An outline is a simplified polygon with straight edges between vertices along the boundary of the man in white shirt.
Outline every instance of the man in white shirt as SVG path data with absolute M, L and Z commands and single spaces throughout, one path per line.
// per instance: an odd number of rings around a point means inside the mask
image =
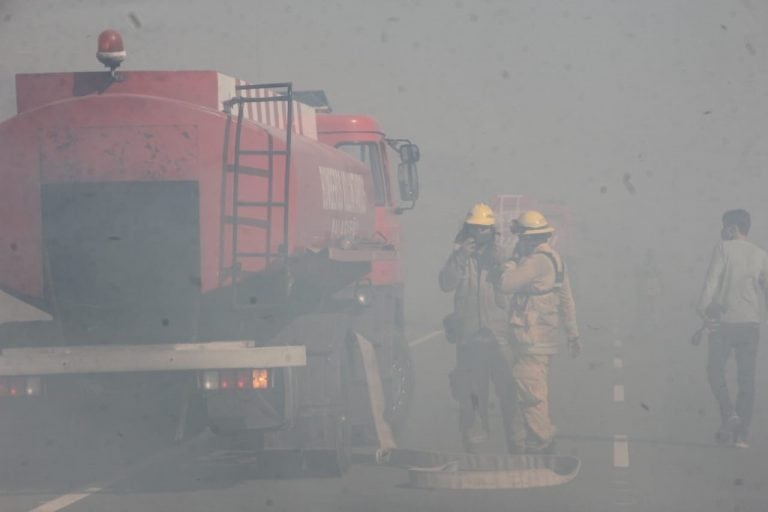
M 746 239 L 751 223 L 749 212 L 740 209 L 725 212 L 722 218 L 723 226 L 721 234 L 722 241 L 715 247 L 710 263 L 704 287 L 698 305 L 698 311 L 708 321 L 717 322 L 717 326 L 710 335 L 707 370 L 708 380 L 719 406 L 722 424 L 716 434 L 716 440 L 725 443 L 733 442 L 737 447 L 747 447 L 747 437 L 753 409 L 755 386 L 755 366 L 761 316 L 760 295 L 768 298 L 768 253 Z M 732 350 L 736 358 L 738 390 L 735 406 L 731 401 L 725 377 L 725 367 Z

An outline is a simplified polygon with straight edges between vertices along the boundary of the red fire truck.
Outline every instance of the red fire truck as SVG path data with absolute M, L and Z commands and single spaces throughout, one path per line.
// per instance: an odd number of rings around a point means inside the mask
M 386 404 L 385 418 L 395 427 L 404 420 L 414 382 L 404 331 L 399 214 L 412 207 L 418 196 L 418 147 L 406 140 L 387 138 L 376 120 L 368 116 L 331 114 L 322 92 L 296 93 L 289 82 L 254 85 L 214 71 L 116 71 L 125 55 L 120 34 L 106 30 L 99 38 L 99 57 L 112 71 L 16 75 L 18 114 L 0 125 L 0 289 L 50 314 L 51 320 L 0 324 L 0 407 L 25 398 L 41 404 L 89 399 L 94 388 L 103 396 L 150 400 L 160 390 L 178 389 L 179 435 L 193 405 L 199 404 L 212 430 L 225 436 L 247 433 L 258 450 L 289 450 L 308 455 L 329 454 L 343 470 L 345 450 L 352 438 L 365 439 L 373 428 L 365 374 L 355 339 L 367 339 L 374 347 Z M 399 159 L 396 176 L 391 176 L 389 151 Z

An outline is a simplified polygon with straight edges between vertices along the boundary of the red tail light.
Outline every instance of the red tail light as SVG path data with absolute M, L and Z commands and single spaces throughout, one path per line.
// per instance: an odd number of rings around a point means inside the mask
M 269 369 L 247 369 L 245 370 L 228 371 L 208 370 L 200 373 L 198 380 L 198 386 L 203 389 L 208 391 L 235 389 L 243 390 L 254 389 L 269 389 L 272 384 Z
M 241 370 L 237 372 L 237 379 L 236 384 L 238 389 L 246 389 L 251 387 L 250 380 L 251 376 L 251 372 L 247 370 Z
M 16 376 L 14 377 L 0 377 L 0 397 L 5 396 L 15 397 L 22 396 L 39 396 L 42 392 L 42 383 L 40 377 L 34 377 Z

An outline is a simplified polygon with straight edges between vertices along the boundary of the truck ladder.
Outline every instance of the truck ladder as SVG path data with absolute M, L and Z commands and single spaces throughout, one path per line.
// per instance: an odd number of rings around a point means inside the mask
M 228 209 L 226 194 L 222 194 L 223 217 L 220 244 L 220 284 L 224 285 L 227 279 L 231 279 L 235 305 L 246 307 L 254 305 L 239 300 L 238 285 L 243 279 L 243 261 L 250 259 L 264 259 L 265 268 L 272 260 L 287 256 L 289 205 L 289 190 L 291 159 L 291 146 L 293 123 L 293 92 L 291 83 L 271 83 L 255 85 L 236 85 L 236 96 L 224 103 L 231 124 L 233 107 L 237 108 L 236 126 L 234 137 L 234 162 L 230 165 L 228 156 L 230 127 L 228 123 L 225 139 L 224 174 L 232 173 L 232 201 Z M 243 147 L 243 124 L 246 111 L 253 103 L 267 105 L 274 104 L 285 104 L 284 128 L 285 132 L 285 148 L 276 148 L 273 135 L 266 130 L 267 148 Z M 242 175 L 254 176 L 266 179 L 267 201 L 243 201 L 243 192 L 240 181 Z M 248 226 L 264 230 L 265 247 L 263 251 L 247 252 L 240 250 L 241 244 L 239 226 Z M 284 156 L 284 171 L 283 198 L 274 198 L 274 185 L 277 156 Z M 275 240 L 273 229 L 273 217 L 281 213 L 283 217 L 281 239 L 276 251 L 272 250 Z M 257 168 L 241 164 L 243 156 L 266 156 L 267 168 Z M 267 211 L 264 218 L 243 215 L 240 208 L 263 207 Z M 227 224 L 232 226 L 230 254 L 225 258 L 224 228 Z M 231 267 L 225 267 L 227 261 L 231 261 Z M 228 180 L 224 179 L 225 187 Z

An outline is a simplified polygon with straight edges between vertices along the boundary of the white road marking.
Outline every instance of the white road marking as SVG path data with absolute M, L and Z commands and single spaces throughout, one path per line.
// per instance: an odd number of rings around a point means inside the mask
M 426 335 L 411 341 L 409 344 L 410 347 L 414 347 L 423 343 L 443 333 L 443 330 L 436 330 Z
M 154 454 L 130 467 L 120 474 L 113 478 L 105 482 L 99 483 L 93 483 L 79 490 L 63 495 L 41 504 L 28 512 L 57 512 L 67 507 L 122 481 L 143 469 L 157 464 L 179 453 L 191 445 L 203 444 L 210 435 L 207 430 L 204 432 L 194 437 L 171 448 Z
M 619 507 L 633 507 L 639 504 L 633 489 L 626 480 L 617 479 L 613 481 L 614 491 L 620 494 L 614 501 L 614 506 Z M 629 468 L 629 457 L 628 436 L 617 434 L 614 435 L 613 450 L 613 464 L 614 468 Z M 613 402 L 618 403 L 625 401 L 625 389 L 623 384 L 614 384 L 613 389 Z M 624 366 L 623 358 L 614 355 L 613 360 L 613 368 L 617 370 L 622 370 Z M 617 352 L 620 353 L 623 344 L 621 339 L 615 339 L 613 345 Z
M 624 386 L 620 384 L 616 384 L 613 388 L 613 401 L 616 402 L 623 402 L 625 398 L 625 393 Z
M 626 435 L 614 435 L 613 456 L 613 466 L 619 468 L 629 468 L 629 461 L 628 438 Z
M 30 512 L 56 512 L 73 504 L 85 498 L 102 490 L 102 487 L 89 487 L 79 492 L 76 492 L 64 495 L 43 504 L 31 510 Z

